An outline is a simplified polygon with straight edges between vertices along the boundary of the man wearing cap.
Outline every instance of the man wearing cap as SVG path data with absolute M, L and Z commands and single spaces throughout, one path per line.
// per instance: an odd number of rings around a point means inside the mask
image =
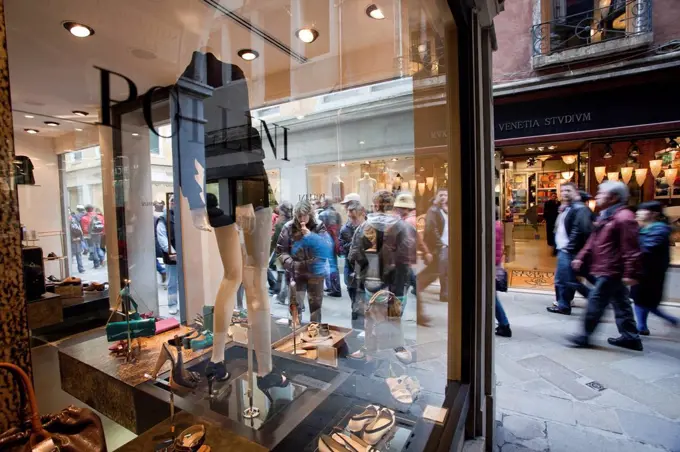
M 347 205 L 351 202 L 356 202 L 360 204 L 361 204 L 360 199 L 360 195 L 357 193 L 348 193 L 341 202 L 341 204 L 345 206 L 347 209 Z
M 348 258 L 353 237 L 356 230 L 365 220 L 366 214 L 365 209 L 358 200 L 351 200 L 347 201 L 347 196 L 343 202 L 348 215 L 348 219 L 341 229 L 339 237 L 340 249 L 340 254 Z M 353 263 L 346 259 L 344 267 L 344 279 L 351 302 L 352 316 L 352 320 L 357 320 L 361 311 L 361 307 L 356 303 L 358 291 L 361 289 L 355 272 Z

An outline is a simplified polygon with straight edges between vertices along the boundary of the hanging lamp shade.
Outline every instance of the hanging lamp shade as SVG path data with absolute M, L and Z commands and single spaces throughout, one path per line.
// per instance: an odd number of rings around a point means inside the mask
M 674 168 L 670 169 L 666 169 L 664 170 L 664 174 L 666 181 L 666 182 L 669 186 L 673 186 L 678 172 L 677 168 Z
M 434 177 L 426 177 L 426 184 L 429 190 L 432 190 L 434 185 Z
M 627 184 L 630 182 L 633 172 L 634 168 L 632 167 L 624 167 L 620 169 L 621 175 L 621 177 L 624 183 Z
M 656 178 L 660 174 L 662 167 L 663 161 L 661 160 L 651 160 L 649 163 L 650 168 L 652 175 Z
M 609 181 L 618 181 L 619 179 L 619 173 L 618 171 L 616 172 L 611 172 L 607 173 L 607 177 Z
M 640 169 L 636 169 L 635 171 L 635 175 L 636 181 L 639 186 L 642 186 L 644 183 L 647 175 L 648 169 L 646 168 L 642 168 Z
M 594 168 L 594 172 L 598 183 L 602 183 L 606 174 L 606 167 L 602 166 L 600 166 Z
M 572 171 L 563 171 L 565 172 L 561 172 L 561 174 L 562 178 L 566 181 L 570 181 L 572 178 L 574 174 L 574 172 Z
M 408 181 L 408 185 L 411 192 L 414 193 L 417 187 L 417 181 L 414 179 Z
M 427 185 L 423 182 L 419 182 L 421 183 L 418 183 L 418 191 L 421 196 L 424 194 L 425 190 L 425 185 Z
M 565 164 L 570 165 L 574 164 L 576 162 L 577 156 L 575 155 L 564 155 L 563 157 L 562 155 L 562 159 Z

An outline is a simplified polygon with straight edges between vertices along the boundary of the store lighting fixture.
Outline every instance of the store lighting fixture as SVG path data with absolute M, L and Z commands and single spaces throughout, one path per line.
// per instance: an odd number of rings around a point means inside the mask
M 425 190 L 425 186 L 426 184 L 422 182 L 421 182 L 417 184 L 418 186 L 418 191 L 422 197 L 423 193 L 424 195 Z
M 537 159 L 541 161 L 543 163 L 551 157 L 551 155 L 542 155 L 537 157 Z
M 595 175 L 598 183 L 602 183 L 606 174 L 606 167 L 602 166 L 598 167 L 595 167 L 594 170 Z
M 563 157 L 562 155 L 562 159 L 565 164 L 570 165 L 574 164 L 576 162 L 577 156 L 575 155 L 564 155 Z
M 346 163 L 344 162 L 342 162 L 340 166 L 342 167 L 346 167 Z
M 609 181 L 618 181 L 619 179 L 619 173 L 618 171 L 616 172 L 611 172 L 607 173 L 607 177 Z
M 658 177 L 661 171 L 663 162 L 662 160 L 651 160 L 649 163 L 650 169 L 652 174 L 654 178 Z
M 246 61 L 252 61 L 259 57 L 259 53 L 257 51 L 250 49 L 242 49 L 237 52 L 237 53 L 239 57 Z
M 570 181 L 574 175 L 574 172 L 572 171 L 563 171 L 565 172 L 561 172 L 562 178 L 567 181 Z
M 62 23 L 62 24 L 66 30 L 67 30 L 74 36 L 80 38 L 85 38 L 90 36 L 94 34 L 94 30 L 90 27 L 86 25 L 71 21 L 66 21 Z
M 75 110 L 71 112 L 77 116 L 83 117 L 88 116 L 89 113 L 84 111 Z
M 366 160 L 368 161 L 365 161 L 365 164 L 370 165 L 370 161 Z
M 536 149 L 533 147 L 528 147 L 524 149 L 529 152 L 534 152 Z
M 23 116 L 28 119 L 32 119 L 35 117 L 32 115 L 27 115 L 29 114 Z
M 538 146 L 537 148 L 539 152 L 541 152 L 545 150 L 545 147 L 543 146 Z
M 432 190 L 434 185 L 434 177 L 426 177 L 426 184 L 429 190 Z
M 624 167 L 620 169 L 621 174 L 621 177 L 623 181 L 626 185 L 629 184 L 630 181 L 632 177 L 634 168 L 632 167 Z
M 669 186 L 673 186 L 675 182 L 675 180 L 677 176 L 677 172 L 678 172 L 677 168 L 673 168 L 671 169 L 666 169 L 664 170 L 664 174 L 666 182 Z
M 75 131 L 80 132 L 84 131 L 83 130 L 82 128 L 75 128 Z
M 44 124 L 51 127 L 55 127 L 59 126 L 59 123 L 54 121 L 45 121 Z
M 392 158 L 392 162 L 395 162 L 399 160 L 396 158 Z
M 381 20 L 385 19 L 385 16 L 381 9 L 376 5 L 374 4 L 370 4 L 366 9 L 366 14 L 371 18 L 377 20 Z
M 314 42 L 319 36 L 318 31 L 312 28 L 302 28 L 295 32 L 296 37 L 303 42 L 308 44 Z
M 134 132 L 131 134 L 134 138 L 135 137 L 139 136 L 139 133 Z
M 640 150 L 634 139 L 632 142 L 631 140 L 631 144 L 628 149 L 628 155 L 631 157 L 638 157 L 640 154 Z
M 648 170 L 646 169 L 648 168 L 642 168 L 638 169 L 635 169 L 635 175 L 636 181 L 639 186 L 643 185 L 646 179 Z
M 410 191 L 415 193 L 415 191 L 417 187 L 417 182 L 414 178 L 413 180 L 409 180 L 408 184 Z
M 606 145 L 605 143 L 605 148 L 603 156 L 604 159 L 609 159 L 613 157 L 613 151 L 612 147 L 608 142 Z
M 592 199 L 588 201 L 588 206 L 590 209 L 590 210 L 594 212 L 597 204 L 596 205 L 596 200 Z
M 361 145 L 364 145 L 365 143 L 365 141 L 361 140 L 363 141 L 359 141 L 360 146 Z
M 557 146 L 555 145 L 552 145 L 548 146 L 549 151 L 550 150 L 554 150 L 557 149 Z
M 26 128 L 28 129 L 24 129 L 25 132 L 29 134 L 36 134 L 40 132 L 36 129 Z

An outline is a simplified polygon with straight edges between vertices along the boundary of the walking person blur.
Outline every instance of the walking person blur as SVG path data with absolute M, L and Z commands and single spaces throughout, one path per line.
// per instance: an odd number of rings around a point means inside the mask
M 650 333 L 647 323 L 648 314 L 652 313 L 665 320 L 674 326 L 678 326 L 680 319 L 672 316 L 663 311 L 659 307 L 662 300 L 666 273 L 670 265 L 670 241 L 671 229 L 665 220 L 662 210 L 662 206 L 657 200 L 638 204 L 636 215 L 636 219 L 640 227 L 639 240 L 642 256 L 642 272 L 639 282 L 632 290 L 632 298 L 635 304 L 635 312 L 637 319 L 637 327 L 640 335 L 649 335 Z
M 569 339 L 577 347 L 590 347 L 590 337 L 599 323 L 607 305 L 611 303 L 616 315 L 616 323 L 621 337 L 608 339 L 609 344 L 642 352 L 643 348 L 638 332 L 629 295 L 629 287 L 636 285 L 641 273 L 640 247 L 638 241 L 638 226 L 633 213 L 627 206 L 629 192 L 626 185 L 618 181 L 606 181 L 599 185 L 596 201 L 601 210 L 592 232 L 585 246 L 572 262 L 572 267 L 576 272 L 587 270 L 595 277 L 595 284 L 589 295 L 583 333 Z
M 555 247 L 558 252 L 557 259 L 557 267 L 555 273 L 555 286 L 557 298 L 557 305 L 546 307 L 547 311 L 558 314 L 570 315 L 574 297 L 576 290 L 587 299 L 591 290 L 580 282 L 571 266 L 572 261 L 585 245 L 592 231 L 592 212 L 582 201 L 582 196 L 575 184 L 568 182 L 561 185 L 562 204 L 564 208 L 557 218 L 555 233 Z
M 273 265 L 276 269 L 277 274 L 276 279 L 276 286 L 279 288 L 275 295 L 275 300 L 280 304 L 285 304 L 288 296 L 288 282 L 285 274 L 285 270 L 281 262 L 276 253 L 276 246 L 282 230 L 286 223 L 293 219 L 293 205 L 287 201 L 283 201 L 278 207 L 278 214 L 271 240 L 271 244 L 270 248 L 271 252 L 270 266 Z
M 394 205 L 394 209 L 397 215 L 409 225 L 411 226 L 413 235 L 416 245 L 416 249 L 413 250 L 413 254 L 409 256 L 413 259 L 409 262 L 408 275 L 408 282 L 407 286 L 412 286 L 412 293 L 416 294 L 416 278 L 413 266 L 417 263 L 416 250 L 423 248 L 422 239 L 417 232 L 416 214 L 415 213 L 416 205 L 412 194 L 405 192 L 401 192 L 396 198 Z
M 428 211 L 426 215 L 426 223 L 424 237 L 424 241 L 429 251 L 425 256 L 425 261 L 427 265 L 417 276 L 417 286 L 421 292 L 439 278 L 440 282 L 440 301 L 444 302 L 448 301 L 448 230 L 448 193 L 446 188 L 440 188 L 437 192 L 433 205 Z
M 82 247 L 81 243 L 83 239 L 83 233 L 77 213 L 71 212 L 69 219 L 70 238 L 71 246 L 71 254 L 76 258 L 77 268 L 79 273 L 84 273 L 85 271 L 82 260 Z
M 496 291 L 495 298 L 495 317 L 498 323 L 495 332 L 496 336 L 507 337 L 513 337 L 508 318 L 500 301 L 498 295 L 498 291 Z M 498 207 L 496 207 L 495 238 L 495 263 L 497 268 L 503 265 L 504 246 L 503 233 L 503 226 L 499 218 L 498 211 Z
M 321 312 L 324 292 L 324 281 L 326 274 L 327 261 L 332 257 L 333 249 L 332 241 L 323 224 L 316 219 L 311 204 L 306 200 L 300 200 L 294 208 L 294 219 L 283 226 L 277 243 L 276 252 L 288 275 L 296 284 L 296 290 L 299 302 L 303 302 L 303 298 L 306 292 L 310 311 L 310 322 L 321 322 L 322 316 Z
M 170 197 L 168 204 L 167 209 L 158 219 L 156 223 L 156 234 L 161 251 L 167 275 L 168 290 L 167 294 L 168 300 L 169 315 L 176 315 L 178 312 L 178 277 L 176 263 L 176 255 L 174 251 L 176 249 L 175 240 L 174 201 L 174 197 Z
M 348 215 L 348 219 L 341 229 L 339 237 L 340 249 L 341 255 L 345 256 L 344 279 L 351 303 L 351 316 L 352 320 L 357 320 L 362 311 L 360 308 L 361 303 L 357 303 L 357 299 L 358 293 L 362 293 L 360 283 L 355 267 L 355 263 L 349 260 L 349 255 L 353 237 L 358 227 L 365 221 L 366 215 L 366 211 L 359 201 L 350 201 L 345 205 Z
M 559 215 L 560 203 L 557 198 L 557 194 L 554 192 L 550 194 L 550 199 L 544 203 L 543 211 L 543 215 L 546 225 L 547 244 L 553 248 L 553 255 L 557 254 L 555 239 L 555 227 L 558 216 Z M 563 192 L 561 196 L 564 196 Z
M 103 215 L 97 213 L 92 205 L 88 205 L 85 207 L 86 213 L 81 219 L 81 227 L 84 235 L 88 241 L 90 257 L 94 264 L 95 269 L 99 268 L 103 260 L 104 254 L 101 248 L 101 238 L 104 233 L 104 220 Z
M 332 205 L 330 198 L 324 198 L 321 203 L 322 209 L 318 218 L 323 223 L 333 242 L 334 247 L 333 249 L 332 262 L 329 262 L 331 270 L 325 280 L 328 296 L 337 298 L 342 297 L 341 286 L 339 276 L 338 268 L 339 240 L 339 231 L 342 224 L 342 218 Z

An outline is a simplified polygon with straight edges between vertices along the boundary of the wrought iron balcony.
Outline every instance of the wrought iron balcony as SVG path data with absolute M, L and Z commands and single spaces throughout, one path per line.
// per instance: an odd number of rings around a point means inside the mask
M 580 5 L 593 4 L 593 0 L 583 0 L 579 2 L 573 2 L 566 11 L 560 12 L 558 7 L 555 12 L 556 18 L 548 22 L 537 24 L 532 27 L 533 49 L 534 56 L 541 56 L 550 55 L 570 49 L 581 48 L 609 41 L 619 40 L 643 35 L 652 31 L 652 0 L 611 0 L 610 6 L 589 10 L 581 10 Z

